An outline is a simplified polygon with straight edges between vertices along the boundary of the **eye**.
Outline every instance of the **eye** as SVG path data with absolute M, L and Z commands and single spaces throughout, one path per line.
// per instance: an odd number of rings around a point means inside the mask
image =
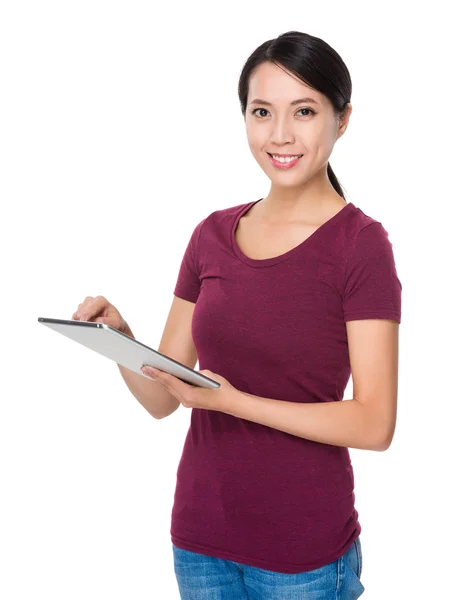
M 263 111 L 267 113 L 268 113 L 268 110 L 264 108 L 256 108 L 251 111 L 251 114 L 255 114 L 256 117 L 259 118 L 263 118 L 263 116 L 260 116 L 256 114 L 256 111 Z M 298 112 L 305 111 L 309 111 L 309 113 L 316 114 L 314 110 L 309 108 L 302 108 L 297 111 Z M 304 115 L 304 114 L 300 116 L 309 116 L 308 114 Z
M 260 110 L 260 111 L 269 112 L 266 109 L 262 108 L 256 108 L 251 111 L 251 114 L 256 114 L 256 112 Z M 256 115 L 256 117 L 261 118 L 260 116 Z
M 309 113 L 315 114 L 315 111 L 309 108 L 302 108 L 297 112 L 304 111 L 309 111 Z M 301 115 L 304 116 L 309 116 L 307 115 Z

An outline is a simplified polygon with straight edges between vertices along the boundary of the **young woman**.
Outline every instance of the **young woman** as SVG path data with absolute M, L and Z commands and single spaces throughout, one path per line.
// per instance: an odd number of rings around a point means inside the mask
M 241 392 L 233 406 L 206 410 L 193 407 L 190 426 L 179 466 L 171 526 L 175 571 L 182 600 L 356 599 L 363 593 L 360 525 L 354 503 L 354 478 L 348 447 L 381 451 L 387 449 L 393 436 L 396 414 L 398 354 L 398 331 L 401 315 L 401 283 L 397 276 L 391 242 L 381 223 L 347 201 L 328 161 L 336 142 L 347 128 L 351 109 L 351 77 L 339 54 L 322 40 L 302 32 L 288 32 L 259 46 L 246 61 L 237 87 L 251 152 L 272 183 L 265 198 L 213 212 L 196 226 L 183 259 L 174 295 L 196 305 L 192 322 L 192 333 L 203 372 L 218 380 L 217 372 Z M 352 369 L 354 398 L 340 403 Z
M 217 390 L 192 386 L 164 372 L 152 372 L 153 382 L 120 368 L 131 390 L 152 415 L 162 419 L 181 405 L 192 408 L 191 421 L 178 469 L 171 527 L 175 572 L 182 600 L 335 600 L 354 600 L 363 593 L 360 524 L 355 506 L 354 477 L 348 447 L 382 451 L 390 445 L 395 430 L 398 368 L 398 330 L 401 317 L 401 283 L 397 276 L 391 242 L 383 225 L 347 200 L 328 162 L 335 143 L 346 130 L 351 112 L 351 79 L 342 58 L 325 41 L 302 32 L 288 32 L 259 46 L 246 61 L 239 82 L 239 96 L 251 152 L 272 183 L 268 194 L 263 198 L 212 212 L 195 227 L 184 255 L 174 291 L 174 300 L 158 350 L 193 368 L 198 358 L 202 373 L 221 383 Z M 131 336 L 130 327 L 103 298 L 87 298 L 80 310 L 86 320 L 100 313 Z M 351 373 L 353 379 L 354 399 L 341 401 Z

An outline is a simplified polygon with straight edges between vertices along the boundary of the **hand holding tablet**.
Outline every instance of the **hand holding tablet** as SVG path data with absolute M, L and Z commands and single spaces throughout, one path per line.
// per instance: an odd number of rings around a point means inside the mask
M 212 388 L 220 388 L 221 384 L 136 340 L 125 332 L 131 331 L 126 322 L 117 309 L 102 296 L 87 297 L 72 316 L 72 320 L 38 317 L 39 322 L 101 354 L 121 365 L 145 377 L 141 371 L 142 365 L 147 365 L 166 372 L 189 384 L 201 387 Z

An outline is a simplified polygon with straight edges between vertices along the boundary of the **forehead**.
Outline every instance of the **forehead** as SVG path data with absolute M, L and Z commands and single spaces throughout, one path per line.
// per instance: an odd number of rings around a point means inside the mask
M 309 86 L 302 81 L 295 75 L 287 71 L 282 67 L 270 62 L 265 62 L 257 66 L 252 73 L 249 80 L 248 99 L 248 105 L 255 98 L 263 99 L 274 104 L 281 104 L 288 103 L 296 99 L 303 97 L 310 97 L 316 100 L 321 106 L 326 106 L 326 97 L 317 90 Z

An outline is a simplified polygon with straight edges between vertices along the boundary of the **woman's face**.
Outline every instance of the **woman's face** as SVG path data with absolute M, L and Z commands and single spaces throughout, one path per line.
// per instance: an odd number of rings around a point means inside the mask
M 351 111 L 350 104 L 342 128 L 335 116 L 330 101 L 321 93 L 307 86 L 295 76 L 272 63 L 264 62 L 253 71 L 249 81 L 248 101 L 245 116 L 246 130 L 250 149 L 255 159 L 272 182 L 281 186 L 299 186 L 303 184 L 326 165 L 336 140 L 342 135 Z M 304 155 L 289 168 L 281 168 L 274 165 L 269 154 L 282 155 Z M 292 105 L 292 102 L 305 98 L 309 99 Z

